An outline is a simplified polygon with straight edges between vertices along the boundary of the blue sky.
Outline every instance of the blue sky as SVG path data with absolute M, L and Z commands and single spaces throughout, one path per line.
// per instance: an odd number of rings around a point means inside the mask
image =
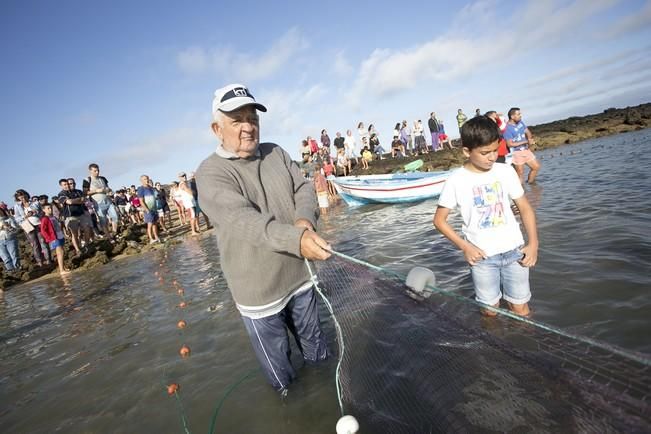
M 333 133 L 355 128 L 359 121 L 375 124 L 386 146 L 395 122 L 427 118 L 435 110 L 452 136 L 459 136 L 454 119 L 458 107 L 471 116 L 475 109 L 506 111 L 513 104 L 522 108 L 525 121 L 531 124 L 651 101 L 651 1 L 584 0 L 566 1 L 382 2 L 269 2 L 161 1 L 113 2 L 4 0 L 0 22 L 2 54 L 0 113 L 2 137 L 0 167 L 4 180 L 0 189 L 0 201 L 13 202 L 12 193 L 21 187 L 33 194 L 52 194 L 58 191 L 57 180 L 63 176 L 85 177 L 87 164 L 96 161 L 114 188 L 135 183 L 143 172 L 162 182 L 172 181 L 179 170 L 192 171 L 218 144 L 210 131 L 210 109 L 214 89 L 231 82 L 243 82 L 270 111 L 261 116 L 261 140 L 277 142 L 297 158 L 300 141 L 307 135 L 318 136 L 323 127 Z

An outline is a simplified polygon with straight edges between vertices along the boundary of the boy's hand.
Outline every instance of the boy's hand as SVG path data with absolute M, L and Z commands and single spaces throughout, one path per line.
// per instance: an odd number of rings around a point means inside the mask
M 537 261 L 537 253 L 538 249 L 537 246 L 534 246 L 527 244 L 520 250 L 524 255 L 522 259 L 518 261 L 522 266 L 527 267 L 532 267 L 536 265 Z
M 464 257 L 468 263 L 472 266 L 476 265 L 476 263 L 482 260 L 488 258 L 484 251 L 471 243 L 467 243 L 467 247 L 463 248 Z

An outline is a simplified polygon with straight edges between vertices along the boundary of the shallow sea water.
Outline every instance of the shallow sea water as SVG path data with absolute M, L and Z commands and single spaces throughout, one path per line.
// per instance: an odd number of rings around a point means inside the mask
M 339 413 L 334 382 L 335 361 L 299 369 L 299 379 L 285 399 L 279 399 L 257 372 L 257 365 L 241 321 L 222 278 L 214 236 L 207 234 L 161 251 L 122 259 L 95 270 L 74 273 L 64 280 L 56 277 L 11 288 L 0 300 L 0 432 L 90 432 L 184 432 L 181 416 L 185 416 L 190 433 L 207 432 L 215 409 L 225 392 L 250 372 L 254 374 L 231 391 L 216 419 L 216 432 L 271 433 L 332 433 Z M 540 242 L 539 263 L 531 274 L 533 319 L 650 356 L 651 344 L 648 336 L 651 314 L 651 207 L 648 197 L 651 187 L 651 131 L 647 130 L 583 142 L 537 153 L 543 164 L 538 184 L 527 188 L 527 194 L 537 211 Z M 436 201 L 397 206 L 375 205 L 351 209 L 340 203 L 321 219 L 319 230 L 340 252 L 404 273 L 417 264 L 435 271 L 438 286 L 468 297 L 473 293 L 470 278 L 461 254 L 435 231 L 431 223 Z M 181 384 L 180 401 L 168 396 L 164 386 L 172 381 Z M 335 349 L 334 331 L 330 317 L 322 309 L 322 321 Z M 191 348 L 191 356 L 183 360 L 177 352 L 184 343 Z M 176 325 L 181 318 L 188 322 L 182 331 Z M 186 289 L 183 297 L 177 293 L 177 286 Z M 184 309 L 177 306 L 182 299 L 188 303 Z

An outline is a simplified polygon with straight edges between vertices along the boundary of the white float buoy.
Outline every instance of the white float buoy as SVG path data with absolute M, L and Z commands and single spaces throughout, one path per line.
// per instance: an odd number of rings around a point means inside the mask
M 414 267 L 409 272 L 406 279 L 406 286 L 407 286 L 418 295 L 427 299 L 432 294 L 432 290 L 424 289 L 428 286 L 435 287 L 436 283 L 436 279 L 434 273 L 430 270 L 424 267 Z
M 341 417 L 338 421 L 336 425 L 336 434 L 354 434 L 358 432 L 359 428 L 359 424 L 354 416 L 346 415 Z

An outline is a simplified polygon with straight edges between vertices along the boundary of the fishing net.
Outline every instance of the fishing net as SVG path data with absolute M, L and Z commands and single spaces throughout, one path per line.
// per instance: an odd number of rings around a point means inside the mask
M 338 257 L 317 264 L 319 287 L 329 300 L 340 327 L 345 346 L 339 371 L 340 395 L 344 413 L 354 415 L 360 423 L 360 432 L 379 433 L 492 432 L 651 432 L 651 423 L 649 361 L 642 356 L 626 354 L 615 348 L 610 348 L 500 315 L 493 318 L 482 317 L 473 301 L 436 292 L 427 299 L 411 296 L 403 280 Z

